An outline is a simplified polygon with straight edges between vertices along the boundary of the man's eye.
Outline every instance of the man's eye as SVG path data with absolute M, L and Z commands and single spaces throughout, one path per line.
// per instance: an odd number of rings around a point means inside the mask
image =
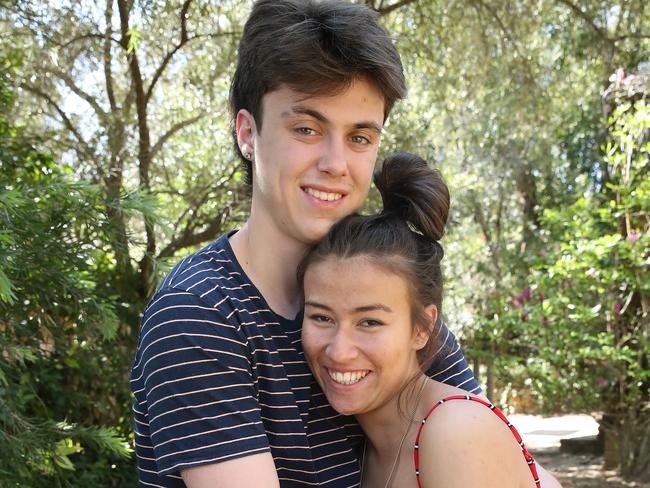
M 356 135 L 352 137 L 352 141 L 356 144 L 370 145 L 373 142 L 368 138 L 364 136 L 360 135 Z
M 317 132 L 313 129 L 309 127 L 298 127 L 295 131 L 303 135 L 315 135 L 316 133 Z

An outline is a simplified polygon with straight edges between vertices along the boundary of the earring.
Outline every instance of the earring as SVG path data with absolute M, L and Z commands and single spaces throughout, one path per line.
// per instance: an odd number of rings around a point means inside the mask
M 243 154 L 244 158 L 248 160 L 252 160 L 253 156 L 250 152 L 246 152 L 244 153 Z

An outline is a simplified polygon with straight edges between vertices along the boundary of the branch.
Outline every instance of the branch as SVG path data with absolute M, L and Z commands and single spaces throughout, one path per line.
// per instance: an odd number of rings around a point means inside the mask
M 613 38 L 611 38 L 611 41 L 617 42 L 618 41 L 628 39 L 630 38 L 635 39 L 650 39 L 650 34 L 641 34 L 631 33 L 633 34 L 629 34 L 617 36 Z
M 215 238 L 221 233 L 223 224 L 226 220 L 229 214 L 229 209 L 226 208 L 215 218 L 210 221 L 204 230 L 195 233 L 191 232 L 189 228 L 178 238 L 169 243 L 158 255 L 158 259 L 160 259 L 174 255 L 175 252 L 186 247 L 197 245 Z
M 128 54 L 129 35 L 129 17 L 132 4 L 127 0 L 117 0 L 120 21 L 121 45 L 125 51 L 129 65 L 130 77 L 132 81 L 132 88 L 135 92 L 135 99 L 138 129 L 138 160 L 139 188 L 148 192 L 150 188 L 150 177 L 151 151 L 150 136 L 147 117 L 147 110 L 143 80 L 139 65 L 137 48 L 133 53 Z M 140 262 L 141 290 L 147 290 L 150 284 L 151 272 L 153 268 L 152 258 L 156 251 L 156 238 L 152 222 L 145 217 L 146 246 L 144 256 Z
M 538 86 L 532 72 L 529 63 L 525 60 L 527 59 L 519 49 L 519 44 L 510 30 L 504 23 L 494 8 L 482 0 L 475 0 L 476 4 L 478 4 L 478 8 L 484 8 L 494 19 L 503 33 L 511 43 L 516 54 L 522 61 L 521 63 L 524 67 L 525 75 L 533 86 L 538 87 Z
M 151 155 L 150 136 L 147 117 L 147 110 L 143 79 L 140 69 L 137 50 L 127 55 L 132 88 L 134 91 L 138 130 L 138 159 L 139 167 L 140 189 L 150 190 L 149 174 L 151 159 Z M 129 13 L 130 6 L 127 0 L 117 0 L 120 19 L 121 41 L 120 43 L 127 52 L 129 40 Z M 147 233 L 148 239 L 150 233 L 148 228 Z
M 157 69 L 147 90 L 145 97 L 145 103 L 148 103 L 154 88 L 165 69 L 177 51 L 181 49 L 189 40 L 187 33 L 187 23 L 188 11 L 190 6 L 191 0 L 185 0 L 180 12 L 181 37 L 179 43 L 172 50 L 167 53 L 159 67 Z
M 199 233 L 192 232 L 201 225 L 194 217 L 187 224 L 185 228 L 179 237 L 173 238 L 169 245 L 168 244 L 158 257 L 165 257 L 173 255 L 177 250 L 209 240 L 213 239 L 221 233 L 221 228 L 215 225 L 214 219 L 211 224 L 203 231 Z M 176 230 L 184 218 L 191 212 L 196 216 L 201 206 L 207 202 L 213 192 L 221 188 L 232 179 L 239 169 L 237 165 L 227 174 L 222 176 L 216 184 L 209 184 L 204 189 L 198 190 L 190 189 L 186 194 L 196 194 L 206 190 L 201 198 L 194 201 L 191 207 L 188 205 L 176 221 L 174 225 L 174 234 L 176 234 Z M 219 217 L 220 221 L 221 226 L 230 214 L 230 206 L 226 208 Z
M 514 41 L 514 37 L 510 31 L 498 15 L 495 9 L 491 7 L 481 0 L 476 0 L 479 6 L 484 8 L 494 19 L 497 23 L 502 31 L 509 39 Z
M 92 107 L 100 119 L 104 119 L 106 116 L 106 112 L 101 107 L 95 98 L 78 87 L 70 75 L 60 70 L 49 67 L 45 67 L 44 69 L 57 77 L 65 83 L 71 91 L 84 100 Z
M 415 2 L 417 0 L 401 0 L 391 5 L 388 5 L 384 7 L 380 5 L 377 11 L 381 16 L 386 15 L 397 9 Z
M 474 219 L 481 229 L 485 237 L 490 253 L 491 261 L 496 275 L 500 282 L 501 272 L 498 257 L 498 250 L 499 244 L 498 240 L 500 236 L 497 235 L 497 241 L 495 242 L 492 237 L 488 223 L 482 208 L 479 202 L 476 194 L 472 191 L 469 196 L 471 202 L 474 210 Z M 499 234 L 501 229 L 496 229 Z
M 189 189 L 188 193 L 192 194 L 204 192 L 202 197 L 198 200 L 193 202 L 193 206 L 187 205 L 176 220 L 173 226 L 174 231 L 172 236 L 175 236 L 179 227 L 187 215 L 191 213 L 194 215 L 198 215 L 198 210 L 205 204 L 210 196 L 212 187 L 208 186 L 207 188 L 203 188 L 199 190 Z M 190 231 L 202 225 L 193 218 L 185 227 L 181 235 L 187 234 Z M 173 237 L 172 241 L 177 240 L 177 238 Z
M 202 113 L 198 115 L 185 120 L 175 124 L 161 136 L 158 140 L 153 146 L 151 150 L 150 156 L 153 161 L 156 155 L 163 146 L 175 133 L 184 128 L 196 122 L 202 118 L 207 114 Z
M 79 41 L 86 39 L 94 39 L 103 40 L 107 38 L 114 43 L 119 44 L 119 40 L 115 38 L 99 33 L 87 33 L 85 34 L 81 34 L 73 38 L 62 44 L 55 43 L 56 46 L 62 49 L 66 49 L 71 45 Z
M 112 8 L 113 0 L 108 0 L 106 6 L 105 14 L 106 30 L 104 38 L 104 72 L 107 95 L 111 109 L 111 111 L 116 112 L 117 106 L 115 99 L 112 76 L 112 60 L 110 40 L 111 28 Z
M 146 102 L 148 103 L 150 98 L 153 94 L 153 90 L 173 56 L 182 48 L 189 43 L 198 39 L 207 38 L 216 38 L 229 35 L 239 35 L 240 33 L 236 31 L 229 31 L 225 32 L 200 34 L 198 34 L 188 38 L 186 33 L 183 34 L 187 37 L 181 39 L 181 42 L 174 47 L 174 49 L 168 52 L 159 67 L 156 69 L 146 93 Z
M 568 0 L 556 0 L 567 7 L 583 20 L 606 42 L 611 43 L 612 41 L 607 35 L 606 31 L 595 23 L 594 19 L 588 16 L 587 13 L 582 11 L 579 7 Z
M 64 124 L 75 137 L 84 150 L 87 156 L 95 155 L 94 154 L 87 142 L 83 138 L 67 115 L 55 101 L 48 94 L 33 86 L 22 83 L 20 87 L 46 100 L 56 111 L 62 119 Z

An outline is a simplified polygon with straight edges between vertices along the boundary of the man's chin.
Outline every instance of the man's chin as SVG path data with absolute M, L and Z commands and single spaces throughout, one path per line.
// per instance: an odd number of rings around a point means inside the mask
M 314 226 L 306 232 L 303 241 L 308 247 L 313 247 L 319 243 L 328 233 L 331 228 L 336 223 L 331 221 L 327 223 L 323 223 L 323 225 L 316 225 Z

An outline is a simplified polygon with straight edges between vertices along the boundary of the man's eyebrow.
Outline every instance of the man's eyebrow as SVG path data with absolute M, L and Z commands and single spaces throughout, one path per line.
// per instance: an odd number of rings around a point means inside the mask
M 296 114 L 302 114 L 307 115 L 325 124 L 329 123 L 329 121 L 323 114 L 316 110 L 300 105 L 295 105 L 289 111 L 281 113 L 281 117 L 286 118 Z M 356 129 L 369 129 L 381 135 L 382 127 L 373 121 L 362 121 L 354 124 L 353 127 Z
M 352 312 L 368 312 L 380 310 L 388 313 L 392 313 L 394 311 L 389 307 L 379 303 L 375 304 L 371 304 L 358 307 L 354 308 Z M 310 300 L 305 301 L 305 306 L 311 306 L 316 308 L 320 308 L 329 311 L 334 311 L 330 306 Z
M 382 132 L 382 127 L 376 123 L 371 121 L 364 121 L 354 124 L 354 128 L 357 129 L 368 129 L 379 134 L 383 133 Z
M 284 117 L 289 117 L 296 114 L 303 114 L 308 115 L 323 123 L 328 123 L 328 120 L 323 114 L 316 110 L 312 109 L 300 105 L 292 106 L 289 112 L 285 112 L 281 115 Z

